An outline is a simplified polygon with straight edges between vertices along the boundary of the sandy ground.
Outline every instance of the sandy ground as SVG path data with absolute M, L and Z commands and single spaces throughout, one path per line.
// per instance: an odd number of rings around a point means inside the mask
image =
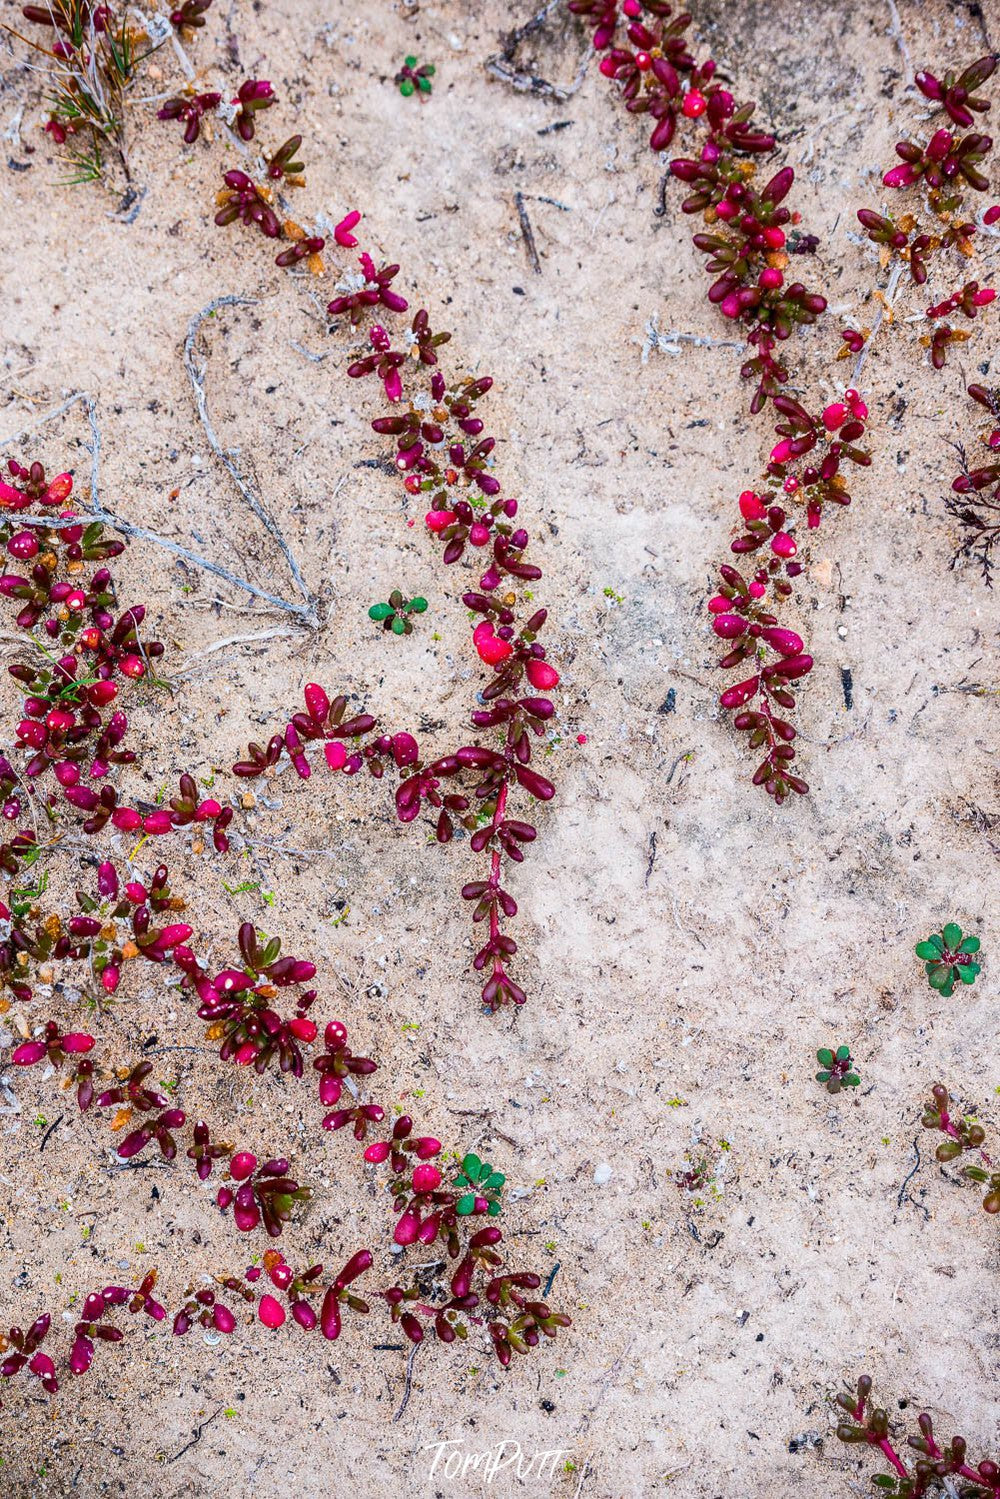
M 714 706 L 716 653 L 703 609 L 738 491 L 757 472 L 768 428 L 748 425 L 737 350 L 689 345 L 641 359 L 645 325 L 720 337 L 674 189 L 655 219 L 658 166 L 594 69 L 564 104 L 512 94 L 481 67 L 517 14 L 496 3 L 354 6 L 216 5 L 194 54 L 208 84 L 243 76 L 224 60 L 228 32 L 246 71 L 276 82 L 267 136 L 306 136 L 309 207 L 365 209 L 369 237 L 403 262 L 402 288 L 453 329 L 458 360 L 497 377 L 490 412 L 502 469 L 537 534 L 563 675 L 561 736 L 549 759 L 560 793 L 516 882 L 529 1006 L 517 1016 L 481 1016 L 467 971 L 468 930 L 456 891 L 473 862 L 460 845 L 441 853 L 397 825 L 374 788 L 277 783 L 240 825 L 248 855 L 168 858 L 215 950 L 248 918 L 321 963 L 322 1006 L 382 1061 L 387 1088 L 450 1144 L 485 1147 L 525 1194 L 508 1211 L 513 1242 L 544 1272 L 560 1263 L 550 1299 L 575 1317 L 568 1336 L 502 1375 L 483 1349 L 421 1348 L 403 1414 L 405 1359 L 373 1317 L 335 1345 L 255 1331 L 217 1344 L 137 1336 L 50 1402 L 13 1389 L 0 1416 L 4 1495 L 468 1495 L 482 1484 L 446 1479 L 429 1443 L 475 1452 L 517 1440 L 527 1456 L 563 1449 L 552 1478 L 502 1469 L 490 1491 L 617 1499 L 666 1491 L 680 1499 L 861 1494 L 867 1463 L 832 1437 L 827 1395 L 869 1369 L 887 1401 L 924 1408 L 996 1456 L 998 1228 L 919 1141 L 921 1167 L 910 1181 L 922 1096 L 939 1076 L 998 1136 L 1000 1103 L 991 908 L 996 896 L 996 604 L 974 571 L 947 570 L 955 537 L 940 500 L 957 465 L 947 439 L 976 429 L 961 387 L 996 349 L 995 320 L 937 377 L 905 324 L 890 330 L 864 371 L 876 457 L 849 511 L 823 526 L 798 606 L 818 662 L 803 697 L 801 746 L 813 796 L 780 812 L 746 784 L 747 760 Z M 309 678 L 359 694 L 380 716 L 442 748 L 455 742 L 473 689 L 458 576 L 439 570 L 386 474 L 341 340 L 328 350 L 307 286 L 277 273 L 258 240 L 210 224 L 220 147 L 181 152 L 177 129 L 136 117 L 132 172 L 145 194 L 130 224 L 101 190 L 59 188 L 33 79 L 5 52 L 2 124 L 26 102 L 21 141 L 4 144 L 30 171 L 2 170 L 4 434 L 80 387 L 98 395 L 106 503 L 268 585 L 288 583 L 203 440 L 179 353 L 188 319 L 214 297 L 237 292 L 257 305 L 220 315 L 207 334 L 209 399 L 222 438 L 256 477 L 329 612 L 321 631 L 208 648 L 282 624 L 234 591 L 142 544 L 120 566 L 184 690 L 136 709 L 146 793 L 188 766 L 204 775 L 275 725 Z M 114 1169 L 99 1121 L 67 1114 L 40 1155 L 37 1116 L 56 1117 L 56 1096 L 39 1069 L 12 1079 L 23 1112 L 0 1126 L 1 1300 L 8 1323 L 156 1263 L 169 1302 L 198 1274 L 234 1267 L 244 1249 L 185 1171 Z M 696 30 L 786 139 L 805 225 L 824 235 L 818 275 L 836 311 L 871 322 L 878 266 L 847 232 L 892 144 L 904 65 L 881 0 L 831 6 L 699 3 Z M 312 1093 L 232 1075 L 198 1049 L 163 1056 L 193 1115 L 202 1107 L 261 1145 L 286 1139 L 322 1190 L 282 1245 L 291 1260 L 338 1259 L 385 1222 L 340 1141 L 321 1134 Z M 134 985 L 100 1024 L 109 1053 L 126 1057 L 154 1030 L 164 1045 L 200 1046 L 199 1024 L 152 982 Z M 949 918 L 983 934 L 986 969 L 976 988 L 943 1001 L 926 987 L 911 944 Z M 964 5 L 907 3 L 899 6 L 913 66 L 981 54 L 983 23 Z M 411 639 L 384 638 L 364 612 L 396 584 L 431 603 Z M 863 1080 L 856 1095 L 832 1099 L 813 1082 L 817 1045 L 850 1043 Z M 584 50 L 583 32 L 561 20 L 532 54 L 545 75 L 571 81 Z M 29 446 L 46 464 L 86 468 L 79 408 Z M 794 347 L 815 391 L 833 389 L 833 322 Z M 407 51 L 438 64 L 432 100 L 400 100 L 390 78 Z M 543 268 L 529 267 L 513 203 L 524 192 Z M 674 1174 L 705 1158 L 714 1178 L 697 1197 L 678 1188 Z M 68 889 L 85 850 L 53 872 L 53 895 Z

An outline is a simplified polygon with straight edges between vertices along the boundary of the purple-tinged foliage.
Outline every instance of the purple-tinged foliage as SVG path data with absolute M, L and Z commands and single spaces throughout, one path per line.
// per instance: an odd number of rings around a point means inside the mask
M 181 120 L 184 124 L 183 140 L 187 144 L 193 144 L 198 138 L 201 126 L 201 121 L 205 114 L 215 111 L 221 102 L 221 94 L 213 92 L 205 92 L 200 94 L 174 96 L 167 100 L 157 112 L 157 118 L 166 121 Z
M 994 549 L 1000 546 L 1000 460 L 975 467 L 969 467 L 965 448 L 960 443 L 957 447 L 963 471 L 952 481 L 953 495 L 945 498 L 946 510 L 962 527 L 962 539 L 956 547 L 951 562 L 952 569 L 965 559 L 978 565 L 987 587 L 992 587 Z M 986 447 L 993 453 L 1000 451 L 1000 390 L 971 383 L 967 394 L 989 414 L 990 426 L 981 435 Z
M 872 1378 L 862 1374 L 854 1390 L 836 1395 L 835 1406 L 841 1417 L 836 1429 L 838 1439 L 847 1444 L 868 1446 L 878 1450 L 891 1471 L 891 1475 L 879 1475 L 873 1480 L 879 1492 L 902 1499 L 941 1499 L 959 1492 L 967 1499 L 997 1499 L 1000 1494 L 1000 1465 L 988 1459 L 974 1466 L 968 1459 L 968 1445 L 962 1436 L 954 1436 L 943 1448 L 935 1441 L 931 1416 L 924 1411 L 916 1417 L 919 1435 L 907 1434 L 905 1446 L 917 1455 L 909 1469 L 902 1459 L 903 1447 L 896 1436 L 887 1410 L 871 1404 Z M 956 1477 L 964 1481 L 960 1492 L 950 1480 Z
M 247 79 L 241 84 L 236 96 L 231 101 L 236 108 L 234 127 L 240 139 L 247 143 L 255 137 L 256 114 L 270 107 L 276 102 L 271 83 L 265 80 Z
M 993 1170 L 994 1162 L 982 1148 L 986 1140 L 986 1133 L 981 1125 L 951 1111 L 951 1101 L 947 1088 L 938 1082 L 932 1087 L 930 1100 L 925 1106 L 921 1121 L 923 1127 L 944 1133 L 947 1138 L 936 1150 L 935 1155 L 938 1162 L 947 1163 L 960 1158 L 965 1152 L 976 1151 L 982 1165 L 964 1165 L 960 1173 L 968 1180 L 987 1188 L 982 1204 L 985 1211 L 992 1215 L 1000 1214 L 1000 1170 Z
M 243 1152 L 233 1155 L 230 1161 L 230 1174 L 237 1187 L 223 1186 L 217 1194 L 217 1205 L 225 1211 L 232 1205 L 234 1224 L 240 1232 L 250 1232 L 262 1224 L 270 1237 L 278 1237 L 291 1217 L 296 1203 L 308 1201 L 312 1194 L 311 1189 L 300 1185 L 289 1176 L 289 1161 L 285 1158 L 273 1158 L 258 1166 L 256 1157 L 250 1153 Z

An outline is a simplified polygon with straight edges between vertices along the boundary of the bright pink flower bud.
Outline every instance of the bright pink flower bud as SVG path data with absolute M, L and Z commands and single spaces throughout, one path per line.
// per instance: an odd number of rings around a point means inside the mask
M 387 1159 L 390 1153 L 391 1147 L 388 1142 L 381 1141 L 374 1143 L 366 1148 L 364 1155 L 364 1159 L 372 1164 L 380 1164 Z
M 442 1180 L 441 1172 L 435 1166 L 428 1164 L 420 1164 L 413 1172 L 413 1190 L 417 1193 L 426 1193 L 435 1191 L 439 1186 Z
M 797 553 L 797 544 L 793 536 L 786 532 L 779 532 L 772 538 L 771 548 L 775 555 L 784 558 L 791 558 Z
M 534 658 L 528 661 L 526 668 L 526 676 L 533 687 L 539 690 L 551 690 L 560 682 L 559 672 L 546 661 Z
M 435 533 L 439 533 L 455 522 L 456 516 L 453 511 L 445 510 L 431 510 L 425 517 L 428 529 Z
M 132 679 L 137 680 L 146 674 L 146 666 L 142 659 L 134 654 L 123 656 L 119 663 L 119 669 L 123 674 Z
M 306 1043 L 311 1043 L 317 1035 L 317 1028 L 316 1023 L 306 1017 L 294 1017 L 289 1023 L 288 1029 L 297 1039 Z
M 823 424 L 828 431 L 834 431 L 844 424 L 847 414 L 847 408 L 843 403 L 838 402 L 829 404 L 822 413 Z
M 513 654 L 513 647 L 507 642 L 495 636 L 492 621 L 485 620 L 473 631 L 473 641 L 482 661 L 488 665 L 497 666 Z
M 230 1165 L 230 1172 L 233 1178 L 238 1181 L 246 1180 L 256 1169 L 258 1164 L 256 1156 L 249 1152 L 239 1152 L 232 1157 Z
M 120 970 L 118 966 L 114 964 L 108 964 L 102 969 L 100 977 L 102 986 L 106 992 L 111 993 L 115 992 L 120 981 Z
M 766 585 L 757 581 L 753 581 L 748 586 L 748 591 L 752 598 L 759 599 L 765 596 L 766 590 Z
M 237 1050 L 233 1059 L 237 1065 L 244 1066 L 250 1065 L 256 1060 L 257 1054 L 257 1046 L 251 1041 L 245 1041 Z
M 129 832 L 134 831 L 141 827 L 143 820 L 141 815 L 133 809 L 125 808 L 119 808 L 112 814 L 111 821 L 114 826 L 120 830 Z
M 286 1319 L 286 1313 L 282 1305 L 273 1297 L 269 1294 L 265 1294 L 261 1299 L 258 1308 L 258 1315 L 261 1322 L 270 1329 L 278 1329 Z
M 764 518 L 768 512 L 765 505 L 753 491 L 743 491 L 739 498 L 739 509 L 745 520 L 759 520 Z
M 792 450 L 792 439 L 785 438 L 779 441 L 772 450 L 770 456 L 772 462 L 779 463 L 784 463 L 791 456 Z
M 785 245 L 786 239 L 784 231 L 778 227 L 769 227 L 764 229 L 762 238 L 770 249 L 780 249 Z
M 715 616 L 712 621 L 712 628 L 717 635 L 724 639 L 736 639 L 743 635 L 748 627 L 748 621 L 741 616 L 733 614 Z
M 334 237 L 338 245 L 345 248 L 353 248 L 357 246 L 359 240 L 350 232 L 360 221 L 362 214 L 358 211 L 351 211 L 335 226 Z
M 329 768 L 333 770 L 340 770 L 347 761 L 347 751 L 342 741 L 328 741 L 324 748 L 325 757 Z
M 760 274 L 758 280 L 761 287 L 771 290 L 775 290 L 781 287 L 784 279 L 782 273 L 779 269 L 772 267 L 766 267 Z

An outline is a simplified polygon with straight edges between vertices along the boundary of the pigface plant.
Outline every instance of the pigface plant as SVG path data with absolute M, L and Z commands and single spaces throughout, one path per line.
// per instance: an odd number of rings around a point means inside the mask
M 960 1159 L 968 1152 L 977 1152 L 980 1164 L 965 1164 L 960 1171 L 964 1178 L 986 1188 L 982 1204 L 985 1211 L 992 1215 L 1000 1213 L 1000 1170 L 993 1170 L 994 1162 L 982 1148 L 986 1140 L 986 1132 L 979 1123 L 950 1110 L 951 1098 L 943 1084 L 937 1083 L 932 1087 L 930 1100 L 925 1106 L 921 1121 L 923 1127 L 943 1133 L 948 1138 L 935 1150 L 936 1159 L 943 1164 Z
M 357 1152 L 389 1221 L 332 1276 L 316 1263 L 298 1270 L 272 1249 L 258 1266 L 185 1291 L 170 1324 L 179 1338 L 196 1326 L 229 1336 L 248 1316 L 273 1333 L 286 1324 L 334 1341 L 348 1321 L 382 1307 L 410 1340 L 466 1341 L 477 1331 L 503 1367 L 556 1337 L 570 1318 L 546 1305 L 536 1271 L 504 1264 L 498 1224 L 505 1174 L 468 1152 L 453 1182 L 441 1167 L 442 1143 L 369 1092 L 377 1062 L 352 1050 L 342 1021 L 318 1022 L 317 964 L 283 952 L 278 938 L 245 921 L 227 962 L 206 958 L 165 864 L 143 878 L 133 862 L 146 841 L 179 834 L 195 853 L 227 853 L 236 811 L 222 789 L 208 797 L 188 770 L 152 804 L 125 800 L 119 785 L 138 761 L 129 737 L 130 697 L 160 688 L 164 648 L 144 634 L 145 605 L 120 606 L 114 567 L 124 548 L 96 497 L 96 437 L 90 514 L 75 497 L 69 472 L 50 479 L 40 464 L 11 461 L 0 489 L 0 539 L 11 562 L 0 583 L 25 646 L 10 673 L 25 694 L 14 750 L 0 760 L 0 801 L 10 830 L 0 848 L 0 867 L 20 884 L 0 913 L 0 978 L 21 1007 L 51 997 L 53 973 L 70 964 L 95 1015 L 145 963 L 158 964 L 191 1002 L 222 1065 L 283 1073 L 293 1087 L 316 1075 L 322 1128 Z M 236 781 L 270 777 L 284 760 L 305 780 L 315 770 L 387 781 L 400 823 L 428 819 L 437 844 L 462 838 L 487 867 L 460 891 L 483 935 L 473 957 L 487 1011 L 525 1002 L 525 991 L 511 973 L 517 945 L 505 927 L 518 910 L 507 877 L 538 833 L 515 801 L 548 802 L 555 787 L 532 763 L 535 744 L 549 736 L 559 676 L 539 638 L 548 614 L 533 598 L 541 574 L 514 499 L 494 471 L 495 442 L 481 414 L 492 378 L 442 371 L 438 352 L 450 339 L 399 291 L 400 265 L 363 252 L 336 284 L 328 308 L 332 328 L 361 345 L 347 371 L 388 403 L 372 429 L 390 442 L 405 505 L 418 507 L 445 567 L 476 559 L 475 586 L 462 591 L 478 673 L 470 729 L 450 752 L 430 759 L 407 730 L 383 731 L 372 716 L 313 682 L 284 726 L 233 766 Z M 289 1149 L 234 1139 L 215 1120 L 193 1117 L 174 1080 L 158 1078 L 148 1057 L 112 1069 L 102 1060 L 100 1039 L 52 1015 L 30 1023 L 13 1060 L 36 1086 L 51 1066 L 84 1110 L 107 1121 L 120 1163 L 160 1158 L 184 1171 L 237 1233 L 275 1240 L 294 1231 L 317 1190 Z M 207 93 L 176 95 L 161 110 L 192 145 L 212 110 L 241 142 L 247 169 L 227 169 L 214 217 L 220 229 L 239 225 L 276 244 L 279 267 L 322 277 L 327 236 L 297 224 L 283 194 L 302 185 L 301 137 L 269 152 L 258 140 L 275 98 L 269 83 L 249 79 L 227 107 Z M 41 909 L 50 839 L 72 827 L 103 847 L 113 832 L 137 837 L 127 874 L 105 856 L 98 865 L 96 888 L 77 892 L 74 915 Z M 104 1286 L 88 1293 L 65 1360 L 72 1375 L 83 1374 L 123 1337 L 117 1310 L 164 1318 L 148 1275 L 136 1289 Z M 53 1315 L 43 1311 L 27 1333 L 12 1328 L 0 1376 L 35 1375 L 50 1392 L 58 1386 L 55 1350 L 42 1349 Z M 422 612 L 422 597 L 389 599 L 389 632 Z M 331 231 L 338 249 L 355 250 L 360 213 L 352 210 Z M 435 1275 L 405 1258 L 440 1247 Z M 178 11 L 179 25 L 197 27 L 205 4 Z M 397 1253 L 390 1278 L 383 1268 L 390 1243 Z
M 942 1447 L 935 1438 L 931 1416 L 924 1411 L 917 1416 L 917 1433 L 908 1433 L 903 1444 L 895 1434 L 888 1411 L 871 1403 L 872 1378 L 862 1374 L 854 1390 L 837 1394 L 834 1404 L 840 1419 L 836 1429 L 838 1438 L 847 1445 L 871 1447 L 880 1454 L 890 1473 L 876 1475 L 871 1482 L 878 1493 L 906 1499 L 947 1499 L 957 1494 L 964 1499 L 996 1499 L 1000 1494 L 1000 1465 L 988 1458 L 976 1463 L 969 1456 L 966 1438 L 955 1435 Z M 909 1467 L 902 1459 L 907 1448 L 913 1456 Z
M 899 161 L 882 176 L 888 202 L 878 211 L 869 207 L 857 209 L 857 218 L 868 239 L 877 247 L 882 268 L 894 262 L 908 273 L 910 284 L 923 289 L 936 266 L 947 280 L 924 310 L 929 329 L 921 338 L 935 370 L 944 368 L 951 345 L 966 342 L 970 335 L 966 328 L 952 325 L 956 317 L 969 324 L 996 299 L 996 289 L 982 285 L 978 279 L 954 280 L 975 253 L 978 232 L 1000 217 L 991 207 L 977 224 L 969 196 L 989 192 L 988 160 L 994 139 L 971 126 L 991 108 L 990 100 L 979 92 L 996 71 L 997 59 L 989 54 L 941 80 L 927 71 L 916 74 L 916 85 L 938 114 L 928 133 L 902 139 L 894 146 Z
M 714 60 L 697 61 L 686 34 L 692 18 L 656 0 L 571 0 L 570 9 L 593 25 L 593 45 L 601 55 L 600 71 L 615 87 L 627 110 L 653 122 L 648 145 L 657 153 L 673 146 L 679 128 L 698 129 L 704 137 L 698 153 L 671 159 L 669 173 L 689 189 L 681 211 L 701 217 L 705 227 L 692 239 L 711 278 L 707 300 L 744 333 L 749 352 L 740 373 L 752 386 L 750 409 L 755 415 L 774 405 L 777 437 L 764 482 L 739 494 L 739 532 L 731 544 L 735 562 L 720 566 L 718 587 L 709 604 L 712 629 L 729 647 L 719 663 L 723 670 L 743 670 L 742 678 L 718 699 L 759 759 L 751 779 L 779 804 L 809 787 L 793 769 L 796 731 L 789 717 L 797 702 L 793 687 L 812 670 L 813 661 L 800 634 L 779 623 L 779 611 L 791 601 L 794 581 L 803 571 L 798 528 L 816 529 L 831 504 L 839 508 L 851 503 L 842 470 L 846 464 L 868 465 L 869 456 L 860 446 L 868 411 L 855 390 L 819 413 L 784 392 L 791 373 L 784 350 L 793 333 L 816 322 L 826 309 L 826 298 L 791 272 L 792 257 L 812 255 L 819 241 L 796 228 L 800 217 L 787 205 L 795 173 L 785 166 L 758 185 L 758 161 L 774 152 L 777 137 L 754 121 L 755 104 L 741 103 L 717 80 Z M 754 567 L 744 570 L 735 561 L 754 554 Z
M 945 501 L 947 511 L 959 524 L 962 534 L 951 561 L 953 569 L 964 561 L 976 564 L 987 587 L 992 587 L 995 549 L 1000 545 L 1000 461 L 986 461 L 970 468 L 964 447 L 957 446 L 962 471 L 952 482 L 952 493 Z M 982 431 L 981 439 L 992 456 L 1000 451 L 1000 390 L 970 383 L 968 395 L 988 413 L 989 423 Z
M 764 480 L 739 494 L 739 525 L 730 549 L 739 557 L 757 553 L 752 570 L 726 562 L 709 605 L 713 631 L 730 646 L 718 665 L 743 675 L 718 698 L 759 759 L 751 778 L 779 804 L 809 787 L 793 769 L 795 688 L 814 664 L 800 633 L 778 622 L 793 597 L 793 584 L 809 560 L 802 536 L 852 501 L 846 478 L 852 464 L 865 469 L 872 460 L 862 444 L 869 412 L 856 388 L 824 407 L 787 394 L 791 371 L 784 351 L 793 332 L 814 323 L 826 309 L 826 298 L 793 272 L 793 257 L 812 255 L 819 240 L 799 229 L 799 216 L 788 205 L 795 172 L 785 165 L 758 186 L 759 163 L 777 147 L 776 135 L 756 123 L 754 103 L 741 102 L 719 81 L 714 59 L 698 60 L 687 34 L 692 16 L 674 13 L 666 0 L 570 0 L 570 9 L 590 25 L 602 75 L 609 79 L 628 112 L 645 119 L 653 152 L 671 149 L 681 132 L 699 131 L 700 148 L 670 161 L 669 172 L 689 189 L 681 210 L 705 222 L 693 239 L 711 278 L 707 299 L 744 334 L 749 352 L 740 372 L 752 384 L 751 413 L 761 413 L 771 403 L 780 419 Z M 928 142 L 907 139 L 896 146 L 900 162 L 883 179 L 892 194 L 908 190 L 921 201 L 931 222 L 922 227 L 911 211 L 897 219 L 870 208 L 858 210 L 858 220 L 885 265 L 895 256 L 918 286 L 926 282 L 928 258 L 969 251 L 977 226 L 966 218 L 965 194 L 985 192 L 989 185 L 983 167 L 993 142 L 987 135 L 942 128 Z M 949 348 L 969 336 L 956 322 L 971 323 L 996 295 L 976 278 L 945 288 L 926 309 L 927 345 L 935 368 L 944 365 Z M 916 75 L 921 91 L 963 129 L 990 107 L 979 91 L 993 74 L 996 60 L 989 56 L 942 80 L 927 72 Z M 842 353 L 864 354 L 872 331 L 845 328 Z M 979 515 L 971 523 L 973 550 L 982 531 Z M 986 226 L 1000 218 L 1000 206 L 982 215 Z
M 316 1076 L 322 1127 L 349 1141 L 387 1209 L 381 1247 L 359 1249 L 332 1279 L 316 1264 L 296 1272 L 275 1248 L 264 1253 L 263 1266 L 218 1276 L 212 1286 L 188 1287 L 171 1321 L 175 1337 L 198 1325 L 229 1335 L 251 1309 L 264 1327 L 276 1332 L 286 1321 L 331 1341 L 340 1336 L 346 1313 L 365 1315 L 377 1304 L 416 1343 L 428 1333 L 443 1342 L 465 1341 L 479 1328 L 503 1366 L 569 1326 L 569 1319 L 534 1295 L 542 1280 L 533 1270 L 504 1270 L 498 1218 L 505 1175 L 473 1153 L 463 1155 L 454 1182 L 446 1183 L 440 1139 L 420 1132 L 408 1114 L 386 1124 L 388 1109 L 365 1091 L 379 1064 L 352 1051 L 344 1023 L 330 1020 L 322 1032 L 308 1014 L 317 998 L 315 963 L 281 953 L 281 943 L 245 923 L 237 934 L 235 962 L 220 970 L 207 964 L 188 943 L 194 929 L 187 924 L 152 925 L 154 909 L 176 911 L 183 903 L 168 894 L 168 872 L 161 866 L 147 882 L 119 885 L 116 867 L 104 863 L 98 874 L 100 900 L 78 892 L 80 908 L 101 912 L 100 937 L 89 925 L 62 938 L 62 922 L 43 917 L 42 926 L 55 932 L 55 947 L 40 954 L 20 944 L 16 949 L 27 988 L 52 961 L 85 969 L 93 965 L 96 940 L 116 944 L 118 923 L 127 917 L 138 939 L 122 946 L 115 963 L 126 967 L 141 956 L 176 969 L 183 992 L 194 991 L 211 1040 L 222 1040 L 221 1059 L 261 1071 L 276 1064 L 303 1087 Z M 255 1150 L 221 1139 L 205 1119 L 190 1125 L 174 1086 L 159 1081 L 148 1058 L 110 1072 L 92 1055 L 96 1039 L 88 1033 L 67 1032 L 50 1019 L 14 1051 L 14 1065 L 30 1069 L 42 1061 L 62 1072 L 64 1087 L 76 1086 L 79 1109 L 114 1110 L 111 1130 L 124 1132 L 115 1153 L 123 1163 L 151 1148 L 167 1161 L 190 1162 L 187 1171 L 212 1192 L 215 1204 L 239 1232 L 279 1238 L 313 1196 L 285 1155 L 261 1158 Z M 73 1375 L 87 1372 L 97 1346 L 120 1341 L 124 1333 L 108 1316 L 117 1307 L 163 1319 L 166 1309 L 152 1299 L 155 1271 L 135 1291 L 107 1286 L 88 1295 L 66 1359 Z M 46 1311 L 26 1334 L 14 1327 L 5 1341 L 0 1377 L 11 1380 L 25 1368 L 52 1394 L 58 1387 L 54 1348 L 39 1352 L 53 1317 Z M 428 1279 L 426 1265 L 405 1278 L 407 1248 L 422 1256 L 434 1244 L 441 1247 L 440 1273 Z M 272 1006 L 280 991 L 287 994 L 297 1013 L 286 1022 Z M 391 1280 L 380 1285 L 386 1251 L 395 1245 Z M 355 1287 L 363 1276 L 369 1289 L 360 1297 Z M 323 1040 L 308 1069 L 303 1060 Z

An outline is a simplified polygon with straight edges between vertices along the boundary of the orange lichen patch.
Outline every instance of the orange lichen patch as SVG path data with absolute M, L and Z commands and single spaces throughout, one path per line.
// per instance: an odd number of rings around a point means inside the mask
M 214 1021 L 206 1028 L 206 1039 L 212 1041 L 219 1039 L 223 1036 L 225 1031 L 224 1022 L 220 1021 Z
M 122 952 L 122 958 L 126 960 L 136 958 L 139 954 L 139 949 L 134 941 L 129 940 L 123 945 Z
M 114 1132 L 120 1131 L 132 1117 L 132 1109 L 128 1106 L 123 1106 L 118 1109 L 110 1122 L 110 1129 Z

